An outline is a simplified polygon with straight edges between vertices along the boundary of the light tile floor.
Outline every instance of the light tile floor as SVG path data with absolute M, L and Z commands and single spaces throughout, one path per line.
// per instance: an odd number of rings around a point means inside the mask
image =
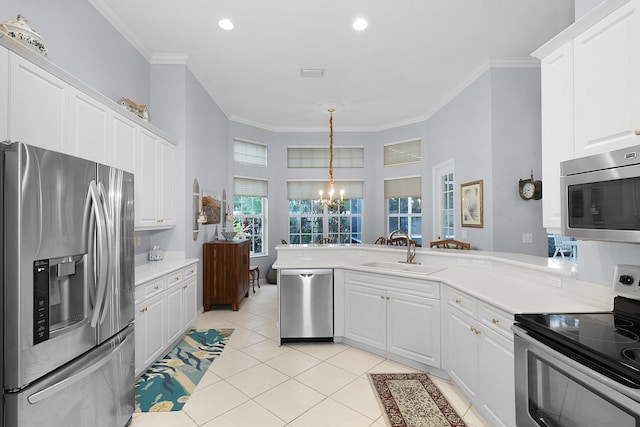
M 135 413 L 131 427 L 226 427 L 277 426 L 312 427 L 316 426 L 381 427 L 386 425 L 367 376 L 368 372 L 388 373 L 413 372 L 417 370 L 341 343 L 298 343 L 279 346 L 276 326 L 277 312 L 277 287 L 266 283 L 242 303 L 239 311 L 213 310 L 199 315 L 196 327 L 201 328 L 231 328 L 235 329 L 222 354 L 211 365 L 182 411 L 158 413 Z M 488 427 L 489 425 L 449 381 L 431 376 L 469 427 Z

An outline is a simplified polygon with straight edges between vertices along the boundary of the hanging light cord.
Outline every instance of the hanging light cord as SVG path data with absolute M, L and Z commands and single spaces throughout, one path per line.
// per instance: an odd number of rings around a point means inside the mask
M 328 110 L 330 113 L 330 160 L 329 164 L 330 184 L 330 190 L 334 190 L 333 168 L 332 169 L 333 161 L 333 120 L 332 113 L 336 110 L 332 108 Z

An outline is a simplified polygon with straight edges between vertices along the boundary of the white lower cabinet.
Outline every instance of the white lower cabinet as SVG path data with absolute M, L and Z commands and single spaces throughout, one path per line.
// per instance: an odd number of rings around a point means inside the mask
M 136 286 L 135 347 L 135 375 L 138 376 L 170 349 L 173 344 L 194 324 L 197 316 L 197 264 L 191 264 L 185 268 L 173 271 L 160 278 L 152 280 Z
M 492 426 L 515 427 L 515 397 L 514 374 L 513 335 L 510 329 L 512 317 L 506 313 L 466 294 L 445 286 L 443 290 L 443 367 L 449 374 L 453 381 L 482 413 Z
M 166 311 L 166 305 L 165 298 L 163 294 L 164 289 L 163 278 L 148 284 L 140 285 L 146 288 L 156 289 L 149 292 L 151 296 L 136 304 L 135 307 L 135 372 L 136 376 L 158 359 L 162 354 L 165 344 L 165 336 L 163 319 Z
M 432 366 L 440 367 L 440 316 L 439 283 L 435 282 L 397 277 L 353 271 L 345 271 L 345 315 L 344 319 L 345 337 L 356 342 Z

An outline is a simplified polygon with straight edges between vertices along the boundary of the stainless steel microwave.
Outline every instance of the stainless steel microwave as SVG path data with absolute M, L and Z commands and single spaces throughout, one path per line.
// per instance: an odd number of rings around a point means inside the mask
M 563 235 L 580 239 L 640 243 L 640 145 L 605 153 L 561 162 L 561 223 Z

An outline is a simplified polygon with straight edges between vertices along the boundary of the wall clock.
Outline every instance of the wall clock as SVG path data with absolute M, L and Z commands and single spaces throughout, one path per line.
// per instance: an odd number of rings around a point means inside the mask
M 534 180 L 533 175 L 533 171 L 531 171 L 531 175 L 530 179 L 519 179 L 519 193 L 520 197 L 524 200 L 537 200 L 541 199 L 542 195 L 542 180 Z

